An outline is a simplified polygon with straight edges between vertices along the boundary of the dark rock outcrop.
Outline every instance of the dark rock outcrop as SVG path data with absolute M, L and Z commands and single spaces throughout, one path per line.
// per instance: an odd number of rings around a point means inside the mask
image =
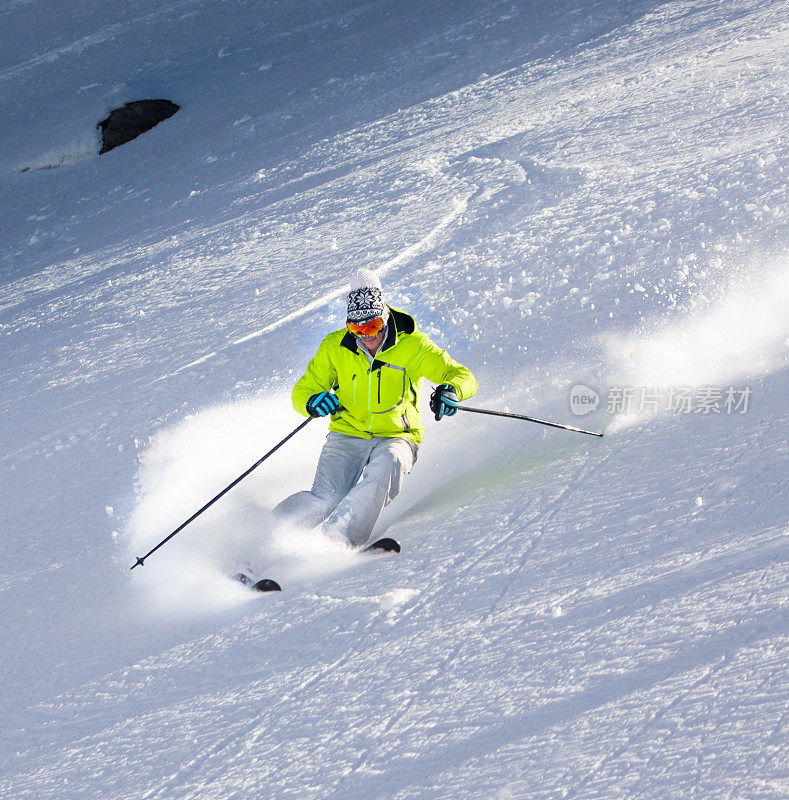
M 102 144 L 100 155 L 110 150 L 135 138 L 175 114 L 181 107 L 168 100 L 162 99 L 153 99 L 130 102 L 118 109 L 113 110 L 107 118 L 98 124 L 102 132 Z

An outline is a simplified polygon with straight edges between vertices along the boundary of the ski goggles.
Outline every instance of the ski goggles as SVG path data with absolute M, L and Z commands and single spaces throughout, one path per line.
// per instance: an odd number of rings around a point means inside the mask
M 380 315 L 369 320 L 358 322 L 347 321 L 346 325 L 348 330 L 355 338 L 373 338 L 379 334 L 384 329 L 385 325 L 384 319 Z

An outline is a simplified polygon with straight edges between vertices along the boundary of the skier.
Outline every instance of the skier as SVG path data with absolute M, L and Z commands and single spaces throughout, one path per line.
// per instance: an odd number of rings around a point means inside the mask
M 413 468 L 424 430 L 418 407 L 419 388 L 422 377 L 439 384 L 429 404 L 436 420 L 456 414 L 459 402 L 474 395 L 478 385 L 471 371 L 458 363 L 418 330 L 412 316 L 386 305 L 380 281 L 371 270 L 361 269 L 353 276 L 347 300 L 347 326 L 326 336 L 304 373 L 292 390 L 293 407 L 304 416 L 318 417 L 331 416 L 330 430 L 321 453 L 311 490 L 298 492 L 282 501 L 273 511 L 280 517 L 309 528 L 322 524 L 323 534 L 346 547 L 364 547 L 383 508 L 399 493 L 404 478 Z

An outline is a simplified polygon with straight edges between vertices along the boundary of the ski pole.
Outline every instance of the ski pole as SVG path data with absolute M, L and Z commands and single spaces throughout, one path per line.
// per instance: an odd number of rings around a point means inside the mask
M 129 569 L 133 569 L 138 566 L 142 566 L 147 558 L 166 543 L 240 482 L 304 427 L 314 418 L 309 417 L 301 423 L 290 433 L 243 473 L 190 517 L 158 544 L 142 557 L 138 557 L 135 563 Z
M 595 436 L 602 437 L 602 433 L 590 431 L 575 427 L 544 420 L 528 416 L 517 414 L 470 407 L 459 405 L 458 409 L 464 411 L 482 414 L 492 415 L 529 421 L 548 426 Z

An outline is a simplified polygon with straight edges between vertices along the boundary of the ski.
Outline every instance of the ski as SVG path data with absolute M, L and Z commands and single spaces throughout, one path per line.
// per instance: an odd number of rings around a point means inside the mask
M 361 552 L 373 554 L 392 553 L 397 553 L 401 552 L 401 546 L 394 538 L 384 537 L 363 548 Z
M 281 591 L 281 587 L 277 582 L 272 579 L 265 578 L 256 582 L 252 587 L 255 591 L 263 593 Z
M 280 584 L 274 580 L 267 578 L 256 580 L 242 572 L 239 572 L 233 576 L 233 579 L 250 589 L 257 592 L 264 593 L 282 591 Z M 361 553 L 372 555 L 395 554 L 401 552 L 401 546 L 395 539 L 388 537 L 384 537 L 361 549 Z
M 239 571 L 234 577 L 235 580 L 254 591 L 263 593 L 281 591 L 281 586 L 274 580 L 266 578 L 255 581 L 254 579 Z

